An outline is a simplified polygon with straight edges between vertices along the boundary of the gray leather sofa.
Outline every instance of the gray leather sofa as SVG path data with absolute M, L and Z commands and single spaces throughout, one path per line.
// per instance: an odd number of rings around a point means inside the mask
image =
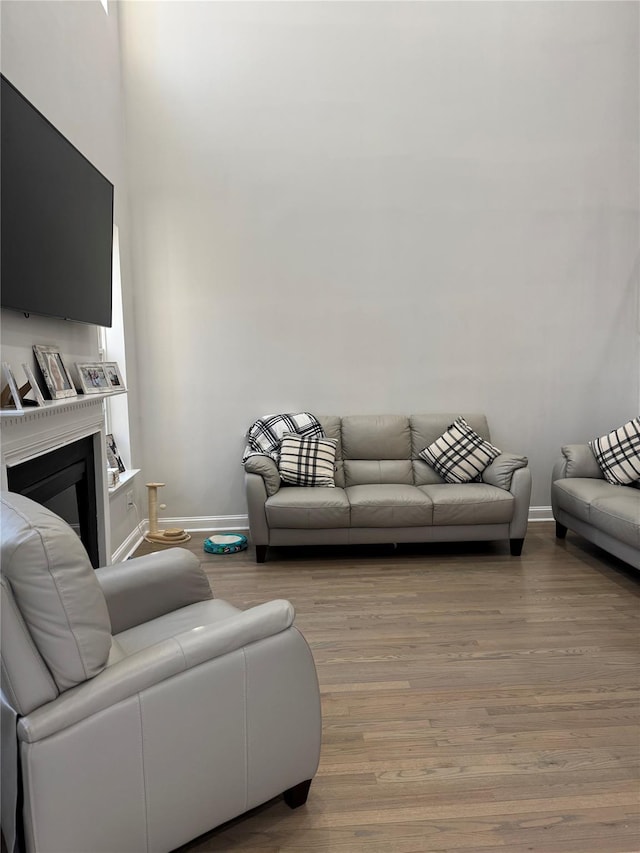
M 245 463 L 245 479 L 250 531 L 258 562 L 265 561 L 268 546 L 384 543 L 510 539 L 511 554 L 520 555 L 527 527 L 531 485 L 531 477 L 526 458 L 508 453 L 501 454 L 485 471 L 480 482 L 448 484 L 417 454 L 440 436 L 460 414 L 447 414 L 332 416 L 318 416 L 327 436 L 337 441 L 335 488 L 282 486 L 276 463 L 266 456 L 252 456 Z M 490 441 L 486 416 L 478 414 L 465 414 L 464 418 L 479 435 Z
M 320 700 L 314 662 L 305 640 L 293 626 L 294 611 L 286 600 L 271 601 L 243 612 L 214 597 L 197 559 L 186 550 L 175 548 L 93 572 L 81 541 L 61 519 L 26 498 L 5 492 L 0 499 L 2 534 L 1 622 L 2 636 L 2 830 L 10 853 L 23 826 L 25 850 L 35 853 L 128 853 L 168 851 L 281 793 L 292 808 L 303 803 L 318 764 L 321 738 Z
M 556 521 L 556 536 L 561 539 L 565 537 L 568 528 L 636 568 L 640 568 L 640 489 L 632 485 L 613 485 L 606 480 L 589 445 L 585 444 L 566 445 L 562 449 L 562 456 L 553 467 L 551 494 L 553 514 Z

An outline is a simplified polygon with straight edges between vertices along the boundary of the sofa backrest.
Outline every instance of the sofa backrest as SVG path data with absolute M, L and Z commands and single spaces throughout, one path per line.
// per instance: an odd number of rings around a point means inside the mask
M 335 485 L 341 487 L 367 484 L 392 483 L 419 485 L 443 483 L 442 478 L 425 462 L 419 458 L 419 452 L 435 441 L 461 415 L 476 432 L 484 438 L 490 440 L 489 428 L 485 415 L 455 412 L 442 414 L 384 415 L 318 416 L 327 436 L 337 441 Z
M 413 484 L 413 475 L 411 465 L 411 436 L 408 416 L 395 415 L 360 415 L 342 417 L 342 450 L 344 462 L 345 485 L 350 486 L 377 483 L 396 483 Z

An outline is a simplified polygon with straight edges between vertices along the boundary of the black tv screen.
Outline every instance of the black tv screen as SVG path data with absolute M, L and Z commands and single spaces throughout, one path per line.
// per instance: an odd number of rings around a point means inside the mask
M 0 198 L 1 263 L 0 302 L 3 308 L 111 327 L 112 302 L 113 185 L 1 74 L 0 108 Z

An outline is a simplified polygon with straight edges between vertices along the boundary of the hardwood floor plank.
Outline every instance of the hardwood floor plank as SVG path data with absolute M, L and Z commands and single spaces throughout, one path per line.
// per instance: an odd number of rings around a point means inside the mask
M 325 810 L 315 812 L 313 805 L 309 809 L 316 827 L 367 826 L 378 824 L 401 824 L 412 821 L 429 820 L 453 820 L 470 817 L 516 815 L 526 812 L 530 814 L 561 815 L 570 813 L 577 809 L 585 809 L 609 806 L 634 807 L 638 804 L 637 791 L 627 789 L 626 792 L 600 792 L 593 794 L 578 794 L 573 796 L 545 797 L 490 802 L 481 798 L 466 798 L 461 802 L 443 804 L 428 802 L 398 806 L 381 801 L 380 806 L 373 809 L 369 803 L 358 809 L 353 801 L 340 801 L 340 808 L 335 804 L 330 813 Z
M 316 851 L 330 850 L 362 852 L 366 851 L 416 853 L 457 850 L 501 851 L 507 853 L 518 850 L 533 850 L 542 853 L 583 850 L 595 853 L 621 853 L 626 850 L 636 852 L 640 822 L 624 809 L 608 807 L 594 810 L 579 810 L 567 816 L 527 814 L 515 819 L 509 816 L 464 819 L 456 821 L 414 821 L 398 826 L 379 825 L 349 829 L 318 829 L 298 821 L 288 832 L 286 826 L 273 827 L 268 835 L 254 833 L 247 839 L 233 829 L 235 822 L 228 825 L 229 829 L 210 833 L 205 846 L 190 848 L 199 853 L 206 851 L 241 850 Z M 281 814 L 277 804 L 262 811 L 263 817 L 275 824 Z
M 296 623 L 314 651 L 322 695 L 323 745 L 320 766 L 305 807 L 291 812 L 279 797 L 182 847 L 183 853 L 304 853 L 474 853 L 637 853 L 640 848 L 640 721 L 639 574 L 574 536 L 558 543 L 551 523 L 530 524 L 522 558 L 512 559 L 504 542 L 355 548 L 273 549 L 266 564 L 255 564 L 252 550 L 233 555 L 207 555 L 195 535 L 190 544 L 208 575 L 215 594 L 245 609 L 273 598 L 288 597 L 297 609 Z
M 419 758 L 408 758 L 400 756 L 390 759 L 372 758 L 359 764 L 354 762 L 347 769 L 341 764 L 332 763 L 328 758 L 321 756 L 321 769 L 334 780 L 341 775 L 372 773 L 381 779 L 387 774 L 419 774 L 425 777 L 457 775 L 463 771 L 469 775 L 519 773 L 536 775 L 542 771 L 573 771 L 592 768 L 629 768 L 634 772 L 640 762 L 640 747 L 636 745 L 627 749 L 588 749 L 564 751 L 550 750 L 545 752 L 539 751 L 499 753 L 482 753 L 471 756 L 449 755 L 443 750 L 436 759 L 427 762 Z

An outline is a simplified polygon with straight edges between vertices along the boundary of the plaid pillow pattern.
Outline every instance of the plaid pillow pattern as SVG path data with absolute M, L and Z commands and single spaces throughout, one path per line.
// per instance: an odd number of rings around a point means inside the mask
M 284 435 L 280 450 L 279 472 L 282 480 L 289 485 L 335 487 L 334 477 L 336 450 L 337 442 L 333 439 L 310 437 L 305 437 L 298 435 Z
M 615 485 L 627 485 L 640 479 L 640 417 L 631 420 L 617 429 L 588 443 L 591 448 L 600 468 L 608 482 Z
M 280 445 L 284 435 L 290 433 L 313 437 L 324 437 L 325 433 L 321 425 L 315 416 L 306 412 L 290 414 L 274 414 L 261 417 L 252 424 L 247 433 L 247 442 L 242 459 L 243 464 L 251 456 L 257 454 L 269 456 L 278 464 L 279 458 Z
M 418 454 L 448 483 L 464 483 L 477 479 L 488 466 L 501 452 L 500 450 L 477 434 L 461 416 L 434 442 Z

